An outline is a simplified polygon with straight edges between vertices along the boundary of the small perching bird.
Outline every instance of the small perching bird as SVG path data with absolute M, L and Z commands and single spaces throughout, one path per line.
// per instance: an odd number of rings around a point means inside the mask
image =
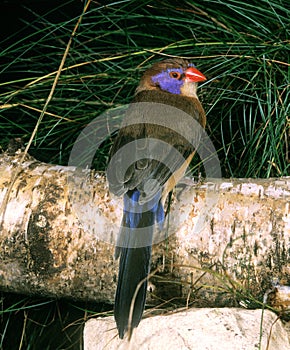
M 196 95 L 197 83 L 206 80 L 205 76 L 191 63 L 184 59 L 176 58 L 171 58 L 156 63 L 145 72 L 136 91 L 133 101 L 128 110 L 111 150 L 111 159 L 107 173 L 110 191 L 119 196 L 124 195 L 123 217 L 116 249 L 116 257 L 120 259 L 117 289 L 115 299 L 114 313 L 120 339 L 127 333 L 130 339 L 133 328 L 138 326 L 142 316 L 145 304 L 148 274 L 150 270 L 151 249 L 155 223 L 161 228 L 165 216 L 163 207 L 168 194 L 184 174 L 195 152 L 195 140 L 198 136 L 198 126 L 205 127 L 206 121 L 205 113 Z M 196 123 L 197 127 L 193 128 L 179 116 L 178 111 L 189 116 Z

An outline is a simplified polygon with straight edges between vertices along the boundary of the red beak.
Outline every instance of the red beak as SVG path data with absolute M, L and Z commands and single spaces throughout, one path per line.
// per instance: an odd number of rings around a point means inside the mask
M 206 81 L 206 77 L 198 70 L 194 67 L 189 67 L 185 72 L 185 81 L 197 83 L 196 82 Z

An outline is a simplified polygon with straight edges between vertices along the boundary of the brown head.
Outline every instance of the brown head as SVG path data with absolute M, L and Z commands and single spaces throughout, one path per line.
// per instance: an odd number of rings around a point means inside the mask
M 197 82 L 206 81 L 206 77 L 191 63 L 187 60 L 180 58 L 170 58 L 155 63 L 145 72 L 140 81 L 140 83 L 136 91 L 138 93 L 145 90 L 159 90 L 174 94 L 180 94 L 185 96 L 196 97 Z

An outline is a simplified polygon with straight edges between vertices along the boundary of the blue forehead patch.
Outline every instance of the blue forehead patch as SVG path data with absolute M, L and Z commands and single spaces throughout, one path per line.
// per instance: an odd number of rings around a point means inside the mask
M 169 73 L 174 71 L 175 72 L 179 72 L 181 75 L 183 73 L 183 69 L 181 68 L 169 68 L 167 69 L 163 72 L 168 72 Z
M 170 76 L 170 72 L 175 71 L 175 72 L 179 72 L 180 74 L 184 73 L 182 68 L 171 68 L 166 70 L 165 70 L 153 76 L 152 77 L 151 79 L 154 84 L 159 85 L 160 89 L 169 92 L 173 94 L 180 94 L 181 92 L 181 88 L 184 82 L 182 79 L 175 79 L 171 77 Z

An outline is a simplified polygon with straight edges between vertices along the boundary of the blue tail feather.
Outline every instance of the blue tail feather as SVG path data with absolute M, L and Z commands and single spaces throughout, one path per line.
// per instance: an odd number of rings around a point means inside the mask
M 151 249 L 153 234 L 153 229 L 156 222 L 161 226 L 164 221 L 164 212 L 159 195 L 154 197 L 155 202 L 151 199 L 148 203 L 139 204 L 140 193 L 138 190 L 128 191 L 124 198 L 124 209 L 122 225 L 119 235 L 118 244 L 116 248 L 116 257 L 120 257 L 118 283 L 115 300 L 114 313 L 120 338 L 123 338 L 127 331 L 130 338 L 133 328 L 137 327 L 141 319 L 145 305 L 147 285 L 147 278 L 150 271 Z M 141 281 L 144 281 L 141 286 L 137 294 L 133 309 L 131 324 L 129 318 L 132 301 L 136 289 Z
M 156 221 L 162 227 L 165 217 L 164 213 L 164 209 L 160 201 L 160 191 L 149 201 L 141 204 L 139 204 L 140 193 L 137 189 L 132 191 L 128 191 L 124 196 L 124 211 L 125 223 L 126 227 L 133 228 L 131 229 L 137 228 L 140 222 L 143 212 L 149 211 L 153 213 L 153 226 Z

